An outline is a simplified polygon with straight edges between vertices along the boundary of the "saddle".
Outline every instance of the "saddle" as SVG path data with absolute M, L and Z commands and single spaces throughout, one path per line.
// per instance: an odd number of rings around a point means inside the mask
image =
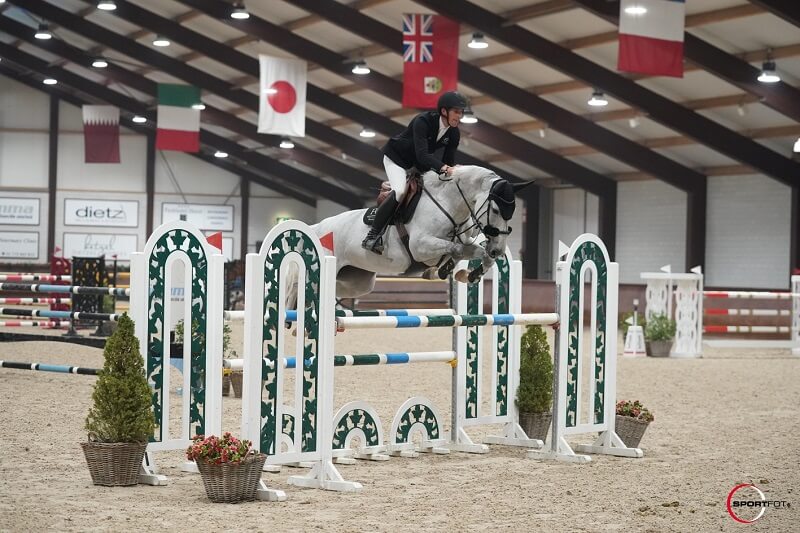
M 398 207 L 395 213 L 388 223 L 390 225 L 394 225 L 398 223 L 406 224 L 410 221 L 419 202 L 422 190 L 422 178 L 420 173 L 412 168 L 407 177 L 407 184 L 406 193 L 403 200 Z M 368 208 L 363 217 L 363 223 L 368 226 L 371 226 L 378 206 L 382 204 L 392 191 L 389 181 L 383 181 L 376 202 L 376 207 Z

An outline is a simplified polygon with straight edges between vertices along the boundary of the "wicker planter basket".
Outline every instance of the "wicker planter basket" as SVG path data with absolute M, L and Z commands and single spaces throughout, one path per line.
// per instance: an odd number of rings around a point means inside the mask
M 235 371 L 231 373 L 230 378 L 235 397 L 240 399 L 242 396 L 242 392 L 243 372 L 239 371 Z
M 130 486 L 138 484 L 139 472 L 146 449 L 148 443 L 120 443 L 82 442 L 81 444 L 90 472 L 92 480 L 95 485 L 110 486 Z
M 616 415 L 615 422 L 615 431 L 628 448 L 637 448 L 650 422 L 642 421 L 632 417 Z
M 552 418 L 552 413 L 548 412 L 544 413 L 528 413 L 520 412 L 519 417 L 519 423 L 520 425 L 530 439 L 546 440 L 548 432 L 551 426 Z
M 198 460 L 197 465 L 201 475 L 207 496 L 214 503 L 235 503 L 254 500 L 261 475 L 262 469 L 267 457 L 265 454 L 252 454 L 240 463 L 209 464 Z

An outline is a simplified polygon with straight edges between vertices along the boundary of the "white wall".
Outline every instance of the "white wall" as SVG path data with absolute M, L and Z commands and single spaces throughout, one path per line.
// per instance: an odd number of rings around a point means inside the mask
M 248 252 L 256 252 L 256 243 L 262 241 L 271 228 L 277 223 L 278 218 L 289 218 L 299 220 L 312 225 L 318 221 L 318 209 L 314 207 L 282 195 L 260 185 L 252 184 L 251 190 Z M 328 203 L 323 205 L 323 211 L 334 211 L 337 204 L 326 201 Z
M 789 187 L 763 176 L 730 176 L 708 178 L 707 235 L 705 284 L 711 286 L 786 289 L 789 285 L 790 268 L 789 263 L 791 225 L 791 191 Z
M 685 193 L 661 181 L 647 181 L 623 182 L 618 184 L 617 210 L 616 259 L 620 266 L 620 283 L 641 283 L 640 272 L 656 272 L 664 264 L 671 264 L 673 272 L 683 272 L 685 265 L 686 217 L 687 210 L 686 205 L 687 197 Z
M 577 188 L 566 188 L 553 191 L 552 222 L 553 233 L 552 246 L 552 258 L 558 258 L 558 241 L 562 241 L 569 246 L 575 238 L 584 233 L 598 233 L 598 218 L 599 200 L 597 196 Z M 554 265 L 548 268 L 553 271 L 550 277 L 554 276 Z
M 327 199 L 320 199 L 317 201 L 316 216 L 316 221 L 318 222 L 324 219 L 341 213 L 349 210 L 349 208 L 347 207 Z

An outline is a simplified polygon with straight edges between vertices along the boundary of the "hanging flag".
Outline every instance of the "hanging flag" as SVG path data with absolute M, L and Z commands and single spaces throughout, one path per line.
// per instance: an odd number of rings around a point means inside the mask
M 292 60 L 259 55 L 260 69 L 259 117 L 258 132 L 271 134 L 304 137 L 305 133 L 305 124 L 307 67 L 304 61 Z
M 456 90 L 458 78 L 458 59 L 459 23 L 439 15 L 419 14 L 404 14 L 402 22 L 403 30 L 403 106 L 431 109 L 435 108 L 439 96 L 444 92 Z
M 113 106 L 99 105 L 84 105 L 82 108 L 84 131 L 85 163 L 120 163 L 119 135 L 119 108 Z
M 173 84 L 158 84 L 158 107 L 156 149 L 189 152 L 199 152 L 200 110 L 193 109 L 192 105 L 197 104 L 201 101 L 199 88 L 187 85 Z
M 685 0 L 621 0 L 620 8 L 618 70 L 645 74 L 683 77 L 683 50 L 685 15 Z

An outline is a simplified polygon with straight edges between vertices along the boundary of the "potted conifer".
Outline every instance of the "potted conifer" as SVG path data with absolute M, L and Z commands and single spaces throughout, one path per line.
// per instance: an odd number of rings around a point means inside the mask
M 149 438 L 153 433 L 155 421 L 151 400 L 151 391 L 145 375 L 144 364 L 138 340 L 134 333 L 134 323 L 125 313 L 119 320 L 118 327 L 106 342 L 104 352 L 104 365 L 98 376 L 92 396 L 93 404 L 86 419 L 85 426 L 88 432 L 88 442 L 81 443 L 94 484 L 108 486 L 129 486 L 138 484 L 139 471 Z
M 519 423 L 529 438 L 542 440 L 546 439 L 552 416 L 553 360 L 545 331 L 538 325 L 527 326 L 521 340 L 519 380 L 516 402 L 519 413 Z

